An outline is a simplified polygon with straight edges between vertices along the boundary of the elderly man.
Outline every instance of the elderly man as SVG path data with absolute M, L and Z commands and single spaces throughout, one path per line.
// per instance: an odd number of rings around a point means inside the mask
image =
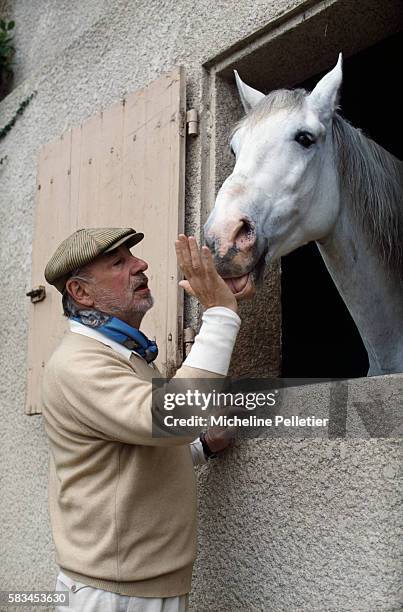
M 70 333 L 66 334 L 46 366 L 43 387 L 43 415 L 50 446 L 49 506 L 57 562 L 60 567 L 56 589 L 69 591 L 70 609 L 79 612 L 125 611 L 172 612 L 186 609 L 196 548 L 196 498 L 193 465 L 228 446 L 227 437 L 205 434 L 197 441 L 181 437 L 152 438 L 151 409 L 152 378 L 159 375 L 153 363 L 157 353 L 156 344 L 139 331 L 143 316 L 154 305 L 146 277 L 147 264 L 129 251 L 144 237 L 130 228 L 79 229 L 59 246 L 46 267 L 45 278 L 63 294 L 64 313 L 69 317 Z M 235 296 L 216 271 L 208 247 L 199 248 L 194 238 L 180 235 L 176 243 L 177 260 L 187 278 L 179 284 L 205 307 L 202 326 L 189 355 L 175 376 L 189 378 L 227 374 L 231 354 L 240 324 Z

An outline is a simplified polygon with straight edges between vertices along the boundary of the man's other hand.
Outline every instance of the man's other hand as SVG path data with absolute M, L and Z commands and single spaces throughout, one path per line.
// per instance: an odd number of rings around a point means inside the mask
M 193 236 L 188 237 L 181 233 L 175 243 L 177 259 L 179 265 L 186 279 L 179 282 L 179 285 L 189 294 L 197 298 L 205 309 L 217 306 L 221 306 L 229 308 L 235 312 L 238 310 L 236 298 L 225 282 L 217 272 L 214 264 L 212 255 L 208 247 L 204 245 L 200 250 L 196 240 Z
M 236 427 L 223 427 L 215 426 L 213 427 L 209 427 L 205 435 L 205 441 L 212 452 L 217 453 L 221 452 L 233 443 L 235 439 Z

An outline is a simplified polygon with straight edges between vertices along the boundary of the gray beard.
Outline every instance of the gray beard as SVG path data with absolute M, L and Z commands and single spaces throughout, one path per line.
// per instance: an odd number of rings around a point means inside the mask
M 132 325 L 132 318 L 140 322 L 148 310 L 150 310 L 154 304 L 154 300 L 152 296 L 145 297 L 135 305 L 129 302 L 126 304 L 121 302 L 112 294 L 106 290 L 98 290 L 96 296 L 96 310 L 111 316 L 115 316 Z M 139 323 L 133 326 L 138 327 Z
M 102 326 L 114 316 L 125 321 L 130 321 L 135 314 L 141 320 L 146 313 L 154 304 L 154 300 L 151 295 L 146 297 L 133 307 L 126 309 L 113 298 L 109 299 L 112 296 L 101 296 L 107 298 L 97 303 L 96 308 L 81 308 L 71 297 L 68 301 L 68 317 L 78 317 L 84 325 L 95 328 Z M 138 324 L 133 326 L 138 328 Z

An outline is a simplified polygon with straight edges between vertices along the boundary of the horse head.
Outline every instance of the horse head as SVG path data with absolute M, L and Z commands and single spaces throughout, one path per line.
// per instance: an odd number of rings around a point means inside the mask
M 218 193 L 215 205 L 204 227 L 206 243 L 213 252 L 217 269 L 238 297 L 248 296 L 254 293 L 254 287 L 265 262 L 269 263 L 310 241 L 325 238 L 335 223 L 340 208 L 337 173 L 334 161 L 332 138 L 332 119 L 337 107 L 338 95 L 342 79 L 342 63 L 340 54 L 337 65 L 321 79 L 310 94 L 303 89 L 274 91 L 267 96 L 245 84 L 235 72 L 238 90 L 246 115 L 235 128 L 231 140 L 231 147 L 236 159 L 232 174 L 226 179 Z

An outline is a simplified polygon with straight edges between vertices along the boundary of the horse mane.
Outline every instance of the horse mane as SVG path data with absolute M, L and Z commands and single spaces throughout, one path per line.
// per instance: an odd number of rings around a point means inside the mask
M 338 169 L 341 185 L 350 196 L 353 212 L 373 248 L 377 251 L 383 263 L 398 273 L 399 277 L 403 280 L 403 163 L 373 141 L 365 136 L 361 130 L 354 127 L 336 112 L 333 119 L 333 139 L 335 144 Z M 308 93 L 305 89 L 283 89 L 270 92 L 240 121 L 234 127 L 232 134 L 243 124 L 252 127 L 273 112 L 283 109 L 291 110 L 301 108 Z
M 336 113 L 333 119 L 333 138 L 335 145 L 339 175 L 342 186 L 350 196 L 354 215 L 360 223 L 370 243 L 378 252 L 384 264 L 394 270 L 403 278 L 403 181 L 402 162 L 389 153 Z

